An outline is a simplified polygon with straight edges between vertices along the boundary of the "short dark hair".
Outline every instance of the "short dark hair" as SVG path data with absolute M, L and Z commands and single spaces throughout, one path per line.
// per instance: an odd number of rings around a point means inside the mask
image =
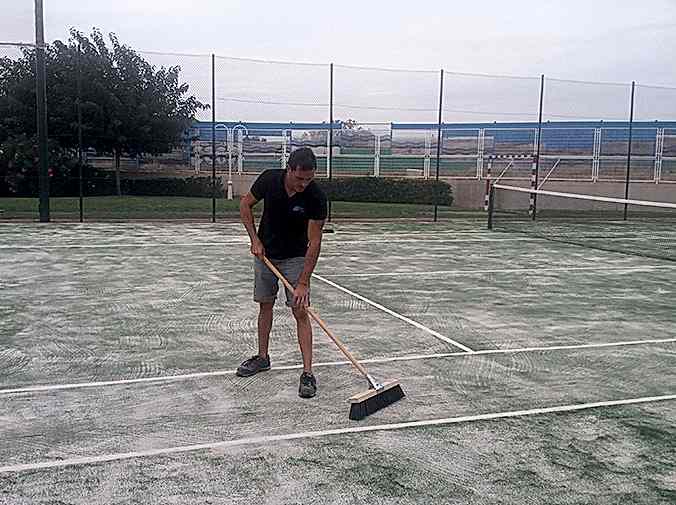
M 312 150 L 307 147 L 302 147 L 292 152 L 288 160 L 287 165 L 288 169 L 296 170 L 309 171 L 316 170 L 317 165 L 315 156 Z

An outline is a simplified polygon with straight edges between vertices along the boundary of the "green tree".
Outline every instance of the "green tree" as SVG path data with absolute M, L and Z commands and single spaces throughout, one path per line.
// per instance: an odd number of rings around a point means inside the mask
M 56 140 L 61 148 L 75 150 L 78 145 L 78 128 L 77 105 L 81 105 L 84 148 L 93 148 L 100 152 L 113 153 L 115 160 L 117 191 L 120 195 L 120 158 L 124 152 L 131 156 L 166 153 L 180 144 L 197 111 L 208 107 L 189 94 L 189 85 L 180 81 L 181 66 L 155 67 L 129 46 L 122 44 L 114 34 L 108 35 L 108 43 L 99 30 L 93 30 L 89 37 L 72 28 L 67 44 L 57 40 L 47 48 L 46 62 L 47 72 L 48 126 L 50 138 Z M 22 59 L 0 58 L 0 143 L 22 134 L 32 138 L 36 130 L 35 84 L 34 76 L 35 54 L 33 49 L 24 49 Z

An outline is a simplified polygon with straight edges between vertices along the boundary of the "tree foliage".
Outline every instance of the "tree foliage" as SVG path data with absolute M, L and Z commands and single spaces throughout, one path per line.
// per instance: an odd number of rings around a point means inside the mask
M 117 160 L 123 152 L 131 156 L 155 155 L 168 152 L 181 143 L 184 133 L 189 128 L 198 110 L 209 108 L 189 94 L 189 85 L 180 80 L 181 66 L 157 67 L 148 62 L 135 50 L 124 44 L 112 33 L 107 39 L 96 29 L 88 36 L 71 28 L 69 41 L 64 42 L 57 40 L 46 47 L 46 63 L 48 115 L 48 134 L 60 159 L 63 153 L 70 153 L 73 157 L 78 146 L 78 103 L 80 103 L 83 148 L 105 153 L 115 153 Z M 0 154 L 0 172 L 10 176 L 11 167 L 24 166 L 27 159 L 8 158 L 8 151 L 15 156 L 26 156 L 26 140 L 34 140 L 36 130 L 35 49 L 23 49 L 22 57 L 16 59 L 0 58 L 0 142 L 6 146 Z M 14 138 L 21 144 L 15 149 L 11 146 Z M 55 171 L 59 168 L 50 162 Z

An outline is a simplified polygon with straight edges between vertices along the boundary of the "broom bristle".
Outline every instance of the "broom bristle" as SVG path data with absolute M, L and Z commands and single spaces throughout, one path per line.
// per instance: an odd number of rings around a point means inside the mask
M 384 390 L 359 402 L 355 402 L 351 404 L 349 416 L 349 420 L 360 420 L 373 413 L 392 404 L 401 399 L 405 396 L 404 392 L 400 385 L 395 386 Z

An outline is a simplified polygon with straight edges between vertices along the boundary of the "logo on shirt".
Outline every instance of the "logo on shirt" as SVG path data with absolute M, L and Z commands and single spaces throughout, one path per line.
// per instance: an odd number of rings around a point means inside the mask
M 305 211 L 304 207 L 296 205 L 292 208 L 292 212 L 296 214 L 304 215 L 305 213 Z

